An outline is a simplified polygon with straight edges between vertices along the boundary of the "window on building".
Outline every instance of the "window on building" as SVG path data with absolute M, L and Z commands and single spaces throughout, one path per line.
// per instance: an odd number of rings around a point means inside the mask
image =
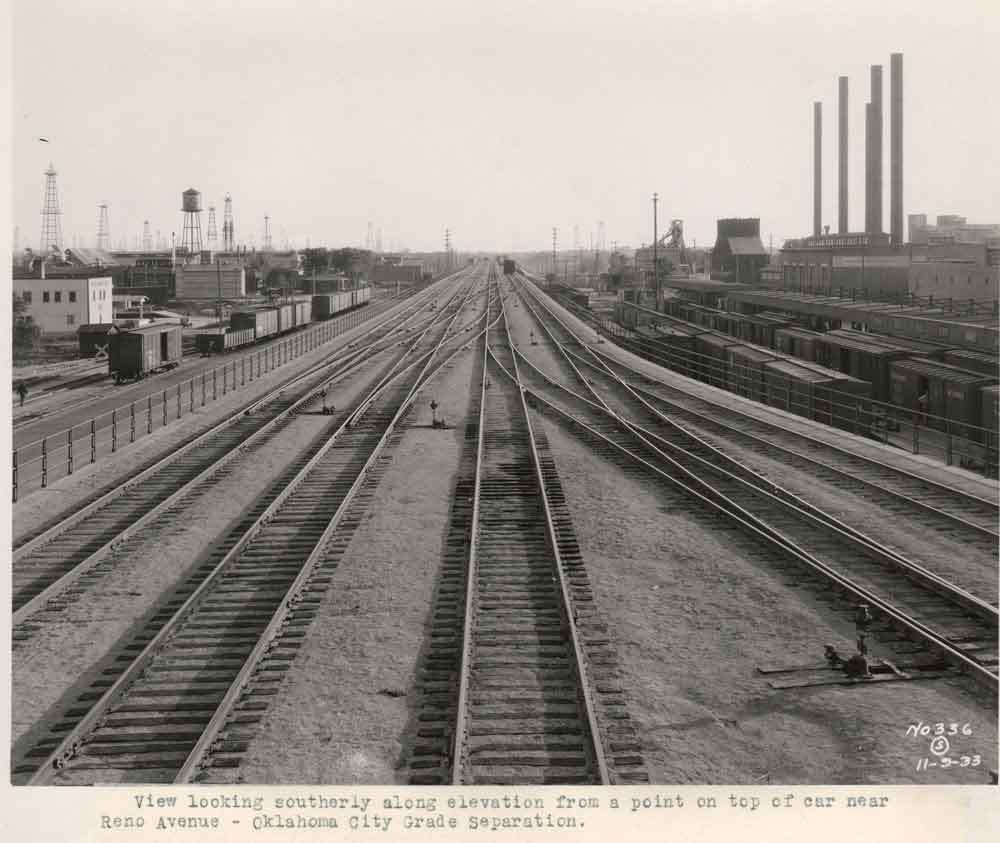
M 54 294 L 54 302 L 56 303 L 60 303 L 62 298 L 62 294 L 61 291 L 55 291 Z
M 50 300 L 50 292 L 48 291 L 43 291 L 43 299 L 42 297 L 43 303 L 48 303 Z
M 69 297 L 69 302 L 74 303 L 77 301 L 76 291 L 69 291 L 68 295 Z
M 92 291 L 92 301 L 96 301 L 97 299 L 97 293 L 96 289 Z
M 75 324 L 75 314 L 66 314 L 66 325 L 70 326 Z
M 29 291 L 24 291 L 22 294 L 22 300 L 27 304 L 32 304 L 32 293 Z

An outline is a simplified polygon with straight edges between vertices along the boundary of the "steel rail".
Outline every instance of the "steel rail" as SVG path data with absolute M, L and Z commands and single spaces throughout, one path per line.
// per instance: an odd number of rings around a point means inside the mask
M 662 413 L 646 399 L 646 395 L 669 404 L 668 400 L 647 392 L 627 382 L 609 365 L 606 355 L 600 355 L 584 343 L 580 337 L 543 303 L 539 303 L 553 319 L 590 354 L 594 361 L 587 361 L 569 349 L 550 331 L 541 317 L 525 299 L 526 303 L 562 354 L 566 357 L 613 379 L 662 422 L 678 430 L 698 443 L 701 447 L 714 451 L 720 459 L 748 471 L 742 464 L 696 434 Z M 843 471 L 832 469 L 841 475 L 855 480 L 871 488 L 875 488 L 898 500 L 912 504 L 962 526 L 969 528 L 992 539 L 1000 537 L 997 533 L 987 528 L 923 503 L 901 493 Z M 782 494 L 794 499 L 799 506 L 822 511 L 772 482 L 762 478 L 762 482 L 767 483 Z M 827 467 L 825 463 L 812 459 L 793 451 L 774 444 L 774 448 L 809 461 L 815 465 Z M 574 369 L 592 394 L 597 395 L 589 381 L 580 375 L 578 367 L 573 363 Z M 614 361 L 618 368 L 643 376 L 639 372 L 624 364 Z M 837 522 L 842 529 L 855 530 L 823 512 L 822 517 Z M 735 432 L 762 444 L 769 444 L 743 431 Z M 868 537 L 864 537 L 878 546 L 881 552 L 894 553 Z M 722 423 L 711 419 L 706 420 L 724 427 Z M 695 412 L 682 409 L 681 412 L 690 412 L 697 416 Z M 600 399 L 600 403 L 607 407 L 606 402 Z
M 545 516 L 545 524 L 562 597 L 562 602 L 574 654 L 574 664 L 579 680 L 597 773 L 602 785 L 610 784 L 608 765 L 603 743 L 603 737 L 596 715 L 596 706 L 590 685 L 586 659 L 575 616 L 574 603 L 566 578 L 564 563 L 561 554 L 546 491 L 546 485 L 536 445 L 523 387 L 518 370 L 517 360 L 511 340 L 505 310 L 501 301 L 501 315 L 506 341 L 512 352 L 514 385 L 518 392 L 519 404 L 527 427 L 529 448 Z M 497 358 L 490 352 L 495 362 L 505 371 Z
M 719 407 L 727 411 L 743 416 L 749 420 L 768 426 L 810 442 L 826 449 L 837 451 L 852 459 L 860 459 L 891 473 L 899 475 L 937 489 L 944 493 L 963 499 L 967 499 L 990 506 L 1000 512 L 1000 506 L 997 501 L 985 498 L 934 479 L 928 478 L 870 456 L 851 451 L 839 445 L 815 437 L 807 433 L 786 428 L 774 422 L 769 422 L 750 414 L 741 412 L 731 405 L 699 395 L 688 393 L 691 398 Z M 658 383 L 674 391 L 683 392 L 682 388 L 653 378 L 625 363 L 602 351 L 594 349 L 580 339 L 580 344 L 596 357 L 604 358 L 612 364 L 632 371 L 639 377 Z M 554 313 L 548 305 L 541 300 L 541 292 L 537 289 L 537 285 L 525 275 L 525 287 L 529 289 L 530 293 L 567 331 L 576 336 L 573 331 L 558 314 Z M 899 494 L 892 490 L 886 489 L 889 494 Z
M 103 495 L 89 502 L 84 506 L 71 512 L 67 516 L 26 541 L 15 546 L 13 558 L 15 562 L 59 533 L 88 516 L 98 508 L 128 490 L 132 485 L 146 479 L 174 459 L 199 445 L 234 422 L 280 396 L 284 392 L 330 366 L 352 363 L 368 354 L 380 343 L 390 339 L 393 332 L 401 329 L 412 320 L 419 317 L 420 312 L 427 302 L 410 300 L 401 312 L 393 314 L 380 323 L 369 328 L 351 343 L 350 347 L 366 336 L 389 326 L 390 334 L 374 340 L 363 348 L 330 360 L 319 361 L 272 388 L 263 396 L 248 403 L 227 416 L 219 422 L 135 475 L 126 479 Z M 401 318 L 402 322 L 393 328 L 390 323 Z
M 257 666 L 283 626 L 287 617 L 300 598 L 300 593 L 314 570 L 321 560 L 327 545 L 339 527 L 341 521 L 403 416 L 412 404 L 420 390 L 455 356 L 463 350 L 460 346 L 439 363 L 434 372 L 428 373 L 437 353 L 448 339 L 448 330 L 461 310 L 461 306 L 448 322 L 440 339 L 426 357 L 426 361 L 349 489 L 304 563 L 300 571 L 280 602 L 279 607 L 245 661 L 189 755 L 174 778 L 174 784 L 191 782 L 205 761 L 206 757 Z M 389 381 L 375 387 L 382 395 L 386 392 L 389 385 L 418 364 L 419 360 Z M 333 446 L 332 439 L 317 456 L 313 465 Z M 357 421 L 353 413 L 343 424 L 337 433 L 350 427 L 352 418 Z M 373 402 L 369 400 L 362 405 L 369 408 Z M 312 466 L 305 466 L 303 476 Z
M 318 392 L 333 382 L 351 374 L 371 360 L 372 350 L 382 340 L 378 340 L 363 350 L 346 356 L 350 359 L 321 364 L 319 368 L 344 365 L 319 382 L 310 386 L 304 395 L 253 432 L 237 446 L 225 452 L 178 488 L 139 517 L 24 603 L 13 609 L 12 628 L 18 627 L 56 595 L 72 585 L 101 562 L 107 553 L 122 542 L 139 531 L 243 453 L 247 447 L 270 433 L 281 421 L 294 415 L 303 407 L 316 400 Z M 194 442 L 159 461 L 116 492 L 112 492 L 85 508 L 87 514 L 93 513 L 95 508 L 121 496 L 127 490 L 166 466 L 172 464 L 196 444 L 204 442 L 203 435 Z M 74 513 L 65 525 L 57 525 L 51 529 L 60 534 L 80 520 L 78 513 Z M 20 561 L 38 547 L 33 543 L 17 550 L 14 561 Z M 271 392 L 270 401 L 289 389 L 287 384 Z M 315 376 L 316 371 L 312 370 L 297 381 Z M 220 432 L 220 425 L 207 432 L 213 434 Z M 229 418 L 221 427 L 226 428 L 235 419 Z M 250 410 L 244 410 L 236 418 L 244 416 Z M 375 354 L 387 350 L 387 346 Z
M 1000 622 L 1000 614 L 996 607 L 859 531 L 774 483 L 762 477 L 696 437 L 690 437 L 728 465 L 734 466 L 738 473 L 734 473 L 668 440 L 617 412 L 600 407 L 556 381 L 524 357 L 530 367 L 554 387 L 566 393 L 575 401 L 589 403 L 591 411 L 608 413 L 617 421 L 636 432 L 659 450 L 665 448 L 685 459 L 692 460 L 708 470 L 736 482 L 752 493 L 770 500 L 790 513 L 832 531 L 855 547 L 902 573 L 910 579 L 944 597 L 964 609 L 991 623 Z M 690 435 L 681 428 L 682 435 Z
M 487 363 L 489 344 L 489 329 L 483 332 L 482 376 L 480 382 L 480 396 L 477 432 L 477 446 L 474 472 L 473 499 L 466 580 L 466 593 L 461 656 L 459 664 L 459 690 L 451 753 L 453 786 L 462 784 L 464 749 L 466 743 L 473 632 L 476 601 L 476 577 L 478 569 L 477 539 L 481 496 L 481 478 L 485 439 L 484 427 L 486 399 Z M 487 322 L 492 311 L 493 301 L 492 271 L 487 296 Z
M 234 560 L 242 553 L 306 477 L 335 444 L 347 427 L 346 419 L 331 435 L 321 448 L 289 481 L 273 501 L 249 526 L 240 538 L 175 612 L 171 618 L 134 658 L 125 670 L 48 755 L 28 781 L 27 784 L 45 784 L 52 780 L 57 771 L 75 754 L 87 735 L 98 727 L 109 708 L 126 695 L 130 687 L 152 661 L 181 624 L 191 615 Z M 422 356 L 408 364 L 397 372 L 397 378 L 403 376 L 421 362 L 427 355 Z M 360 478 L 367 473 L 369 462 L 364 470 L 358 474 Z M 387 383 L 376 389 L 386 391 Z
M 631 435 L 675 471 L 690 479 L 687 483 L 660 469 L 647 460 L 620 445 L 544 397 L 537 389 L 526 387 L 533 397 L 568 421 L 583 428 L 635 461 L 649 468 L 678 488 L 721 511 L 770 543 L 781 548 L 798 560 L 829 579 L 852 594 L 858 599 L 874 607 L 930 645 L 944 653 L 946 659 L 994 691 L 998 688 L 998 676 L 978 662 L 968 656 L 945 637 L 876 594 L 820 560 L 721 492 L 714 488 L 643 437 L 633 426 L 559 384 L 541 373 L 542 377 L 553 386 L 574 396 L 574 400 L 588 405 L 593 412 L 611 416 L 611 421 L 625 432 Z M 707 495 L 697 491 L 696 486 L 707 489 Z M 996 612 L 989 604 L 983 604 Z

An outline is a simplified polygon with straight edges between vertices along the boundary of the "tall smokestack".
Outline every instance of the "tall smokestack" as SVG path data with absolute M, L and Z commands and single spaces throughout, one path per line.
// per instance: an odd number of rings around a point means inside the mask
M 891 243 L 900 245 L 903 241 L 903 71 L 902 53 L 893 53 L 890 57 L 890 151 L 891 155 L 890 170 L 890 225 Z
M 883 130 L 882 69 L 882 65 L 872 65 L 871 70 L 872 141 L 872 156 L 873 160 L 872 179 L 872 233 L 883 233 L 883 150 L 882 146 Z
M 821 233 L 822 225 L 821 215 L 822 211 L 822 102 L 814 102 L 814 187 L 813 234 L 818 237 Z
M 838 132 L 839 136 L 838 159 L 838 233 L 843 234 L 848 233 L 848 102 L 848 77 L 842 75 L 839 79 L 839 99 Z
M 871 233 L 873 229 L 873 169 L 874 165 L 873 156 L 873 126 L 872 105 L 869 101 L 865 107 L 865 224 L 864 229 L 866 233 Z

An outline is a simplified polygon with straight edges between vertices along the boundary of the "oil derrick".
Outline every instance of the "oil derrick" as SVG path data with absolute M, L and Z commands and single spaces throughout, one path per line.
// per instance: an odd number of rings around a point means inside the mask
M 264 218 L 264 232 L 263 251 L 272 251 L 272 239 L 270 225 L 270 217 L 266 215 Z
M 111 247 L 110 232 L 108 210 L 108 205 L 106 202 L 99 205 L 99 217 L 96 242 L 96 247 L 99 249 L 107 250 Z
M 153 251 L 153 240 L 149 221 L 145 219 L 144 224 L 142 242 L 142 250 L 145 252 L 149 252 Z
M 208 216 L 206 236 L 208 249 L 214 252 L 218 250 L 218 235 L 216 221 L 216 210 L 214 206 L 210 206 L 208 210 Z
M 231 195 L 227 193 L 225 197 L 224 206 L 223 231 L 223 251 L 227 252 L 231 252 L 235 251 L 234 225 L 232 207 L 232 200 Z
M 44 254 L 52 248 L 62 251 L 63 243 L 61 224 L 61 212 L 59 204 L 56 178 L 57 174 L 51 161 L 50 166 L 45 172 L 46 182 L 42 215 L 42 225 L 40 245 L 40 251 Z

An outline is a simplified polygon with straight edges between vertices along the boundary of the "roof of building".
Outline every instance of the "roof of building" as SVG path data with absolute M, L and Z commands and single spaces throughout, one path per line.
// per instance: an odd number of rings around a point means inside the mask
M 95 248 L 68 248 L 66 252 L 70 260 L 83 266 L 93 266 L 99 264 L 106 266 L 117 266 L 121 265 L 109 251 Z
M 767 256 L 768 252 L 764 247 L 759 237 L 744 237 L 729 237 L 728 240 L 732 255 L 742 255 Z

